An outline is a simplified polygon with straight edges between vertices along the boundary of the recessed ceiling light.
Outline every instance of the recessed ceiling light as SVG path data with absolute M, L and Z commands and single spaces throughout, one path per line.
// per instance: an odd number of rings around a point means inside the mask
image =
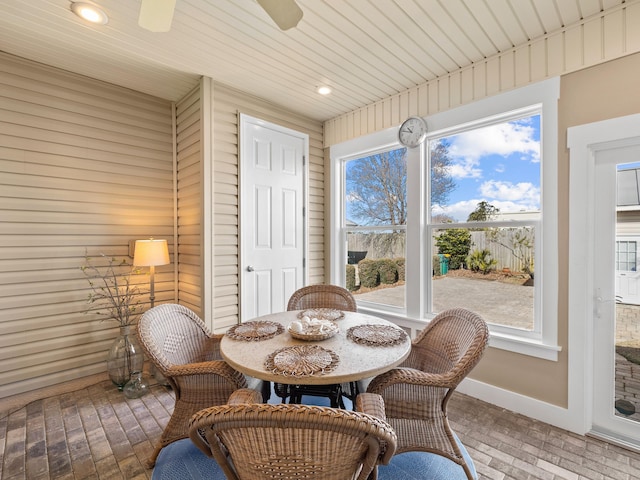
M 108 16 L 102 9 L 95 5 L 89 3 L 81 2 L 73 2 L 70 6 L 71 10 L 78 16 L 90 22 L 98 24 L 106 24 L 108 21 Z
M 318 86 L 317 92 L 322 95 L 327 95 L 331 93 L 331 88 L 327 86 L 320 86 L 319 88 Z

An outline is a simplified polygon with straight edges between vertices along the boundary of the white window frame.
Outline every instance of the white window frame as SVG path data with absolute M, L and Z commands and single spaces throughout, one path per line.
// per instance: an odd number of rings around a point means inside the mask
M 491 324 L 490 346 L 556 362 L 560 348 L 557 344 L 558 334 L 558 250 L 557 187 L 558 119 L 557 106 L 560 82 L 556 77 L 426 117 L 430 132 L 428 138 L 437 138 L 449 135 L 464 128 L 482 124 L 520 110 L 525 111 L 535 105 L 540 105 L 541 119 L 541 222 L 536 231 L 536 316 L 536 328 L 534 333 Z M 406 312 L 375 309 L 368 305 L 358 309 L 385 317 L 403 326 L 414 328 L 429 321 L 423 305 L 426 278 L 424 273 L 430 263 L 425 251 L 426 225 L 425 199 L 426 193 L 426 141 L 424 148 L 407 149 L 408 174 L 407 193 L 410 207 L 407 225 L 406 250 L 407 258 L 421 258 L 420 262 L 406 262 Z M 344 285 L 347 252 L 343 213 L 344 188 L 343 163 L 345 159 L 361 158 L 378 151 L 400 147 L 397 138 L 397 126 L 335 145 L 330 148 L 330 171 L 329 248 L 330 259 L 329 278 L 331 283 Z M 411 208 L 420 204 L 420 209 Z

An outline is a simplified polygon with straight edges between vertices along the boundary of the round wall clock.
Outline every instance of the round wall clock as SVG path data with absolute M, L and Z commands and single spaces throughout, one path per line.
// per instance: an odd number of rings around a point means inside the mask
M 402 124 L 399 129 L 398 136 L 399 142 L 403 145 L 409 148 L 413 148 L 421 144 L 427 136 L 427 123 L 420 117 L 408 117 Z

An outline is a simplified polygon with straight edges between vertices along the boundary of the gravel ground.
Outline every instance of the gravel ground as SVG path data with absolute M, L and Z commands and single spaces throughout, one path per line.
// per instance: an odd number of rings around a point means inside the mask
M 523 285 L 525 279 L 512 283 L 508 283 L 489 276 L 483 276 L 479 279 L 460 275 L 448 275 L 436 277 L 433 283 L 435 312 L 457 307 L 463 307 L 478 313 L 489 322 L 529 329 L 533 326 L 533 287 Z M 360 300 L 369 300 L 389 305 L 402 306 L 404 302 L 404 286 L 379 289 L 368 293 L 356 294 L 356 298 Z

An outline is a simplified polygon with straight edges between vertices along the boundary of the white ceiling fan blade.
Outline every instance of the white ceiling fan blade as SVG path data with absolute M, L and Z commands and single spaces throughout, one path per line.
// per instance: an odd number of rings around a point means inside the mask
M 294 0 L 256 0 L 260 5 L 278 26 L 282 30 L 287 30 L 296 26 L 303 16 L 303 12 Z
M 175 8 L 176 0 L 142 0 L 141 3 L 138 22 L 139 26 L 153 32 L 168 32 L 170 29 Z

